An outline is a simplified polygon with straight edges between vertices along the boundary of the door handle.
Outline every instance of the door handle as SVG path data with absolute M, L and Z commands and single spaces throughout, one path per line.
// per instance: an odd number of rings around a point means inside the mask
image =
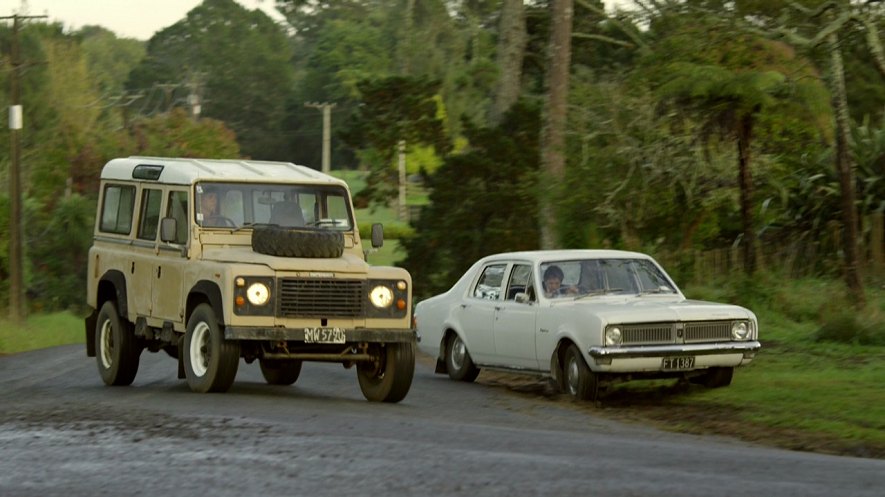
M 460 303 L 460 307 L 463 309 L 466 309 L 468 306 L 468 304 L 463 303 L 461 305 Z
M 157 278 L 160 278 L 161 274 L 161 266 L 158 266 L 157 269 Z

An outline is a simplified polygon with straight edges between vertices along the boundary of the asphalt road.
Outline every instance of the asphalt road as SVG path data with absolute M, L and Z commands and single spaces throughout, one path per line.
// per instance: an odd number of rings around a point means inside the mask
M 839 457 L 766 448 L 732 440 L 670 433 L 639 425 L 619 423 L 576 407 L 563 398 L 525 395 L 497 385 L 457 383 L 432 373 L 431 360 L 421 357 L 410 393 L 399 405 L 375 404 L 363 400 L 354 372 L 333 364 L 307 363 L 294 387 L 265 386 L 257 364 L 241 363 L 236 383 L 227 394 L 193 394 L 176 375 L 176 362 L 164 354 L 145 353 L 135 383 L 130 387 L 105 387 L 83 346 L 65 346 L 0 358 L 0 497 L 130 495 L 161 496 L 424 495 L 519 496 L 523 495 L 690 496 L 882 496 L 885 485 L 885 460 Z

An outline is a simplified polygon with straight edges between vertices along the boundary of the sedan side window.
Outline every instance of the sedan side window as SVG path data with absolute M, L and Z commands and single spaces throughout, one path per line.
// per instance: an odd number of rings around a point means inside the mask
M 473 291 L 473 297 L 483 299 L 494 300 L 498 300 L 501 293 L 501 289 L 503 282 L 503 278 L 506 264 L 496 264 L 485 267 Z
M 524 293 L 529 295 L 529 301 L 534 300 L 533 294 L 532 275 L 531 265 L 520 264 L 513 266 L 508 286 L 505 300 L 511 301 L 515 300 L 518 293 Z

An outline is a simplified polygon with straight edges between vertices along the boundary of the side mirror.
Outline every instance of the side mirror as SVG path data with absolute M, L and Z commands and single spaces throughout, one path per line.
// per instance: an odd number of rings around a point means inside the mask
M 177 219 L 170 217 L 166 217 L 161 220 L 160 231 L 160 240 L 163 242 L 172 243 L 176 243 L 177 225 Z
M 373 248 L 379 248 L 383 246 L 383 225 L 380 223 L 373 223 L 371 229 L 371 243 Z

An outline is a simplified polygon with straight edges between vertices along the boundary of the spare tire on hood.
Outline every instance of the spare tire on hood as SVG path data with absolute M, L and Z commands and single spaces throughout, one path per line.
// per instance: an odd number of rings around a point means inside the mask
M 289 257 L 318 258 L 338 258 L 343 254 L 344 244 L 343 233 L 334 231 L 285 228 L 275 225 L 257 225 L 253 227 L 252 242 L 253 251 L 263 254 L 276 256 Z

